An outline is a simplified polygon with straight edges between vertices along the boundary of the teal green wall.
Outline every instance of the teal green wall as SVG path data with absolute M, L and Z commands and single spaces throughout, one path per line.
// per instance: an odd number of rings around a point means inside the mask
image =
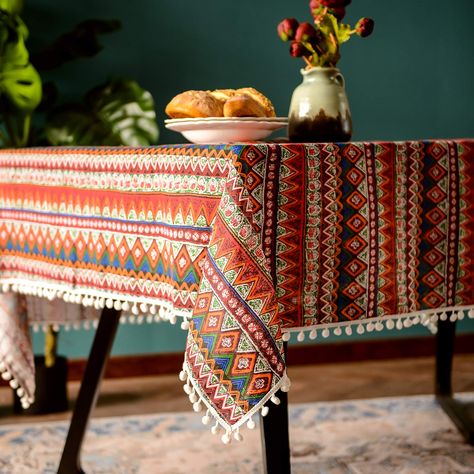
M 189 0 L 84 0 L 80 1 L 26 0 L 25 18 L 31 30 L 31 48 L 43 44 L 60 32 L 67 30 L 80 21 L 91 17 L 117 19 L 123 21 L 123 31 L 103 37 L 104 51 L 95 58 L 78 61 L 63 67 L 55 77 L 60 77 L 65 98 L 72 98 L 110 76 L 119 75 L 134 77 L 154 94 L 160 123 L 164 118 L 163 107 L 176 93 L 192 88 L 238 87 L 251 85 L 265 92 L 274 102 L 279 115 L 286 115 L 291 93 L 300 80 L 299 70 L 303 62 L 289 57 L 288 46 L 276 37 L 276 26 L 283 17 L 293 16 L 302 21 L 310 20 L 307 0 L 210 0 L 197 2 Z M 343 47 L 340 67 L 346 78 L 355 131 L 354 139 L 390 139 L 474 136 L 474 89 L 472 79 L 474 72 L 474 29 L 471 22 L 474 17 L 474 2 L 470 0 L 443 1 L 439 0 L 354 0 L 348 10 L 348 19 L 352 24 L 361 16 L 372 16 L 376 22 L 374 35 L 366 39 L 354 38 Z M 180 136 L 162 128 L 162 143 L 172 143 L 180 140 Z
M 210 0 L 198 2 L 187 0 L 138 0 L 134 2 L 119 0 L 58 1 L 52 0 L 26 0 L 25 19 L 31 31 L 30 49 L 37 48 L 81 21 L 88 18 L 121 19 L 123 31 L 103 37 L 104 50 L 97 57 L 68 64 L 55 74 L 65 100 L 77 99 L 89 88 L 112 76 L 133 77 L 154 95 L 160 125 L 164 118 L 163 109 L 170 98 L 183 90 L 253 86 L 267 94 L 274 102 L 278 115 L 286 115 L 292 90 L 300 81 L 299 70 L 302 64 L 288 55 L 287 46 L 278 39 L 275 32 L 278 21 L 291 15 L 302 21 L 310 21 L 308 1 L 262 0 Z M 366 39 L 355 38 L 344 46 L 340 68 L 345 76 L 353 116 L 355 140 L 474 137 L 474 27 L 474 1 L 408 0 L 389 1 L 371 0 L 354 0 L 348 11 L 348 20 L 353 23 L 361 16 L 372 16 L 376 22 L 374 35 Z M 119 330 L 114 353 L 132 353 L 178 351 L 184 347 L 184 334 L 179 328 L 167 325 L 134 327 L 126 325 Z M 71 357 L 82 357 L 87 353 L 92 332 L 73 335 L 63 332 L 59 348 Z M 161 143 L 175 143 L 181 141 L 180 136 L 161 128 Z M 35 349 L 41 351 L 42 335 L 35 335 Z M 474 323 L 462 323 L 464 331 L 474 331 Z M 383 333 L 376 337 L 392 337 L 395 333 Z

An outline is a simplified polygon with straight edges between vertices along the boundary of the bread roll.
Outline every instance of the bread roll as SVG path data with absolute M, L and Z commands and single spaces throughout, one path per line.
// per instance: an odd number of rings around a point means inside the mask
M 275 111 L 272 102 L 264 95 L 255 89 L 248 87 L 246 88 L 236 89 L 236 94 L 245 94 L 249 96 L 256 101 L 261 105 L 265 112 L 264 116 L 271 117 L 275 117 Z
M 171 118 L 194 118 L 217 117 L 275 117 L 275 111 L 271 102 L 268 98 L 254 88 L 247 87 L 235 90 L 233 89 L 218 89 L 211 91 L 206 91 L 190 90 L 177 95 L 168 104 L 165 109 L 166 114 Z
M 235 90 L 233 89 L 216 89 L 218 90 L 210 91 L 206 91 L 209 93 L 215 98 L 224 102 L 226 101 L 235 94 Z
M 207 92 L 203 91 L 190 90 L 177 95 L 169 102 L 165 109 L 165 113 L 171 118 L 193 118 L 216 117 L 223 116 L 223 101 L 217 99 Z
M 224 117 L 266 117 L 266 111 L 262 105 L 250 96 L 246 94 L 236 94 L 225 102 L 223 109 Z

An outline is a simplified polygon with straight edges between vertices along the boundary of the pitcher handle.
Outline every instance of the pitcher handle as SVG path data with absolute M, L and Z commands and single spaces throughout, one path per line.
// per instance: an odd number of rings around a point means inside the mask
M 334 75 L 335 82 L 336 81 L 344 90 L 345 86 L 345 81 L 343 75 L 339 72 Z

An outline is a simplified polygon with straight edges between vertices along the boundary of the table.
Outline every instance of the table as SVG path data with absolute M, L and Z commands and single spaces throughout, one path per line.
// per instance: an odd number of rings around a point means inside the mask
M 453 402 L 449 382 L 455 319 L 474 316 L 474 139 L 332 144 L 287 144 L 265 143 L 208 146 L 185 145 L 139 148 L 36 148 L 0 151 L 0 288 L 0 370 L 27 406 L 34 394 L 32 355 L 26 325 L 40 322 L 73 325 L 80 321 L 100 320 L 63 455 L 59 472 L 80 472 L 80 448 L 120 317 L 175 321 L 179 317 L 188 333 L 181 379 L 195 410 L 204 412 L 203 422 L 213 424 L 212 432 L 220 431 L 224 443 L 241 438 L 241 426 L 255 427 L 254 416 L 268 414 L 263 424 L 268 472 L 290 471 L 285 393 L 290 389 L 283 346 L 293 333 L 300 340 L 337 334 L 407 327 L 421 323 L 435 330 L 439 322 L 438 394 L 441 402 L 469 435 L 473 433 L 460 406 Z

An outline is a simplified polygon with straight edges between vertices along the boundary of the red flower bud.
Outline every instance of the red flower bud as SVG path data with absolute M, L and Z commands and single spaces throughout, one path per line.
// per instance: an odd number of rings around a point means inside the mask
M 320 9 L 321 5 L 320 0 L 311 0 L 309 5 L 311 13 L 312 16 L 316 23 L 317 19 L 318 21 L 318 16 L 320 12 Z
M 296 30 L 299 24 L 297 20 L 293 18 L 287 18 L 282 21 L 278 26 L 277 30 L 280 37 L 283 41 L 293 40 L 295 35 Z
M 290 49 L 290 55 L 293 57 L 301 57 L 310 53 L 302 44 L 295 40 L 291 42 Z
M 320 3 L 324 6 L 330 8 L 340 8 L 348 6 L 351 2 L 351 0 L 319 0 Z
M 309 43 L 315 51 L 319 54 L 325 54 L 327 51 L 327 46 L 324 35 L 322 34 L 320 30 L 317 30 L 316 35 L 308 40 Z
M 346 11 L 345 7 L 334 7 L 329 10 L 331 14 L 333 14 L 336 19 L 340 21 L 345 17 Z
M 345 7 L 351 3 L 351 0 L 310 0 L 310 8 L 314 18 L 317 20 L 317 14 L 313 13 L 316 9 L 320 13 L 319 7 L 324 7 L 328 8 L 329 12 L 337 18 L 340 22 L 343 19 L 346 13 Z
M 361 18 L 357 23 L 355 28 L 358 35 L 362 37 L 366 37 L 368 36 L 373 32 L 374 28 L 374 20 L 370 18 Z
M 312 38 L 313 38 L 317 37 L 317 33 L 315 28 L 309 23 L 308 22 L 304 22 L 299 25 L 296 31 L 295 38 L 293 38 L 297 41 L 308 41 Z

